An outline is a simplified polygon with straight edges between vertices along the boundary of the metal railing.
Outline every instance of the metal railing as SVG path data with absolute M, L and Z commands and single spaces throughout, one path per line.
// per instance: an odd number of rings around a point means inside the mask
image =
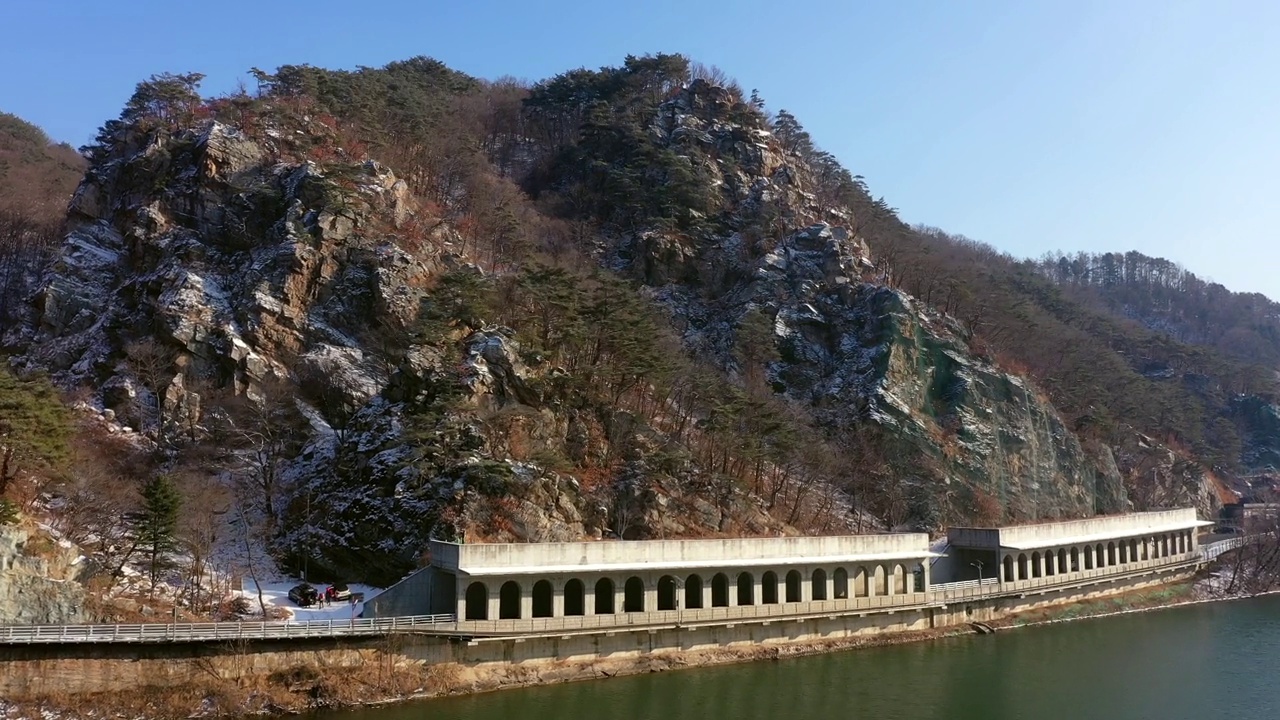
M 56 625 L 0 626 L 0 644 L 203 642 L 245 640 L 375 636 L 401 632 L 410 632 L 437 628 L 441 625 L 452 625 L 457 618 L 451 614 L 437 614 L 365 619 L 288 622 L 281 621 L 156 624 L 89 625 Z
M 1215 559 L 1227 551 L 1241 547 L 1245 544 L 1248 538 L 1247 536 L 1240 536 L 1211 543 L 1201 546 L 1201 553 L 1205 561 L 1210 561 Z
M 936 583 L 930 585 L 930 591 L 941 592 L 945 592 L 982 587 L 999 586 L 999 579 L 995 577 L 947 583 Z

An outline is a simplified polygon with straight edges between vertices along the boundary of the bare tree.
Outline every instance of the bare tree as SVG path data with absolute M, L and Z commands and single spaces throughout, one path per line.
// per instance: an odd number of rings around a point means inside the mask
M 165 388 L 174 376 L 173 367 L 175 359 L 175 354 L 172 349 L 158 342 L 154 338 L 148 337 L 126 344 L 125 351 L 135 375 L 150 395 L 150 406 L 138 408 L 145 424 L 148 414 L 155 424 L 158 442 L 164 443 L 167 422 L 164 398 Z
M 298 409 L 292 388 L 279 380 L 264 381 L 251 396 L 233 396 L 224 403 L 224 435 L 229 445 L 238 480 L 253 491 L 254 503 L 264 514 L 267 535 L 272 534 L 278 526 L 282 509 L 283 473 L 288 462 L 300 452 L 305 433 L 301 431 L 306 421 Z
M 178 532 L 180 545 L 189 558 L 187 577 L 187 601 L 193 611 L 199 611 L 204 594 L 205 579 L 211 563 L 213 550 L 226 525 L 226 516 L 232 509 L 231 492 L 224 486 L 210 478 L 192 473 L 180 477 L 179 486 L 183 497 L 182 510 Z

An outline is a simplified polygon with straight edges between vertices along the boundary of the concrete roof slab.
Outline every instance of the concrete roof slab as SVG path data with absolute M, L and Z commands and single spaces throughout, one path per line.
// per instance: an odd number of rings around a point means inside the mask
M 487 576 L 533 575 L 558 575 L 562 574 L 648 572 L 667 570 L 700 570 L 706 572 L 731 569 L 781 567 L 800 565 L 848 565 L 869 564 L 897 560 L 920 560 L 933 557 L 941 557 L 939 553 L 928 551 L 917 551 L 813 557 L 776 557 L 725 559 L 711 562 L 686 560 L 621 563 L 599 563 L 520 566 L 470 567 L 459 565 L 456 573 L 470 577 Z

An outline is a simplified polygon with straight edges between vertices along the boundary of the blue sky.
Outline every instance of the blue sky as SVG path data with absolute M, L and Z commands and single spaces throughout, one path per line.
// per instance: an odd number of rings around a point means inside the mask
M 104 119 L 115 116 L 138 80 L 160 71 L 204 71 L 208 93 L 230 91 L 248 68 L 297 63 L 348 68 L 427 54 L 474 76 L 538 79 L 575 67 L 618 64 L 627 53 L 681 52 L 722 68 L 762 94 L 772 109 L 788 108 L 816 138 L 911 222 L 922 222 L 985 241 L 1021 257 L 1057 250 L 1135 250 L 1172 259 L 1235 290 L 1263 292 L 1280 300 L 1280 81 L 1280 3 L 1184 0 L 1045 1 L 849 0 L 634 0 L 630 2 L 427 0 L 178 3 L 147 0 L 1 0 L 0 25 L 20 29 L 0 45 L 0 108 L 42 125 L 56 139 L 82 145 Z

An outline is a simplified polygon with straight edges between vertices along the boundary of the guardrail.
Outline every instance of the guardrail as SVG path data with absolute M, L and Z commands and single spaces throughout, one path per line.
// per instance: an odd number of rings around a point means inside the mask
M 929 586 L 930 591 L 946 592 L 965 589 L 994 586 L 999 586 L 999 579 L 994 577 L 977 580 L 960 581 L 948 583 L 936 583 Z
M 437 614 L 364 619 L 315 621 L 298 623 L 281 621 L 110 625 L 58 625 L 0 626 L 0 644 L 109 643 L 209 642 L 214 641 L 373 636 L 435 628 L 456 622 L 456 616 L 451 614 Z
M 1215 559 L 1227 551 L 1241 547 L 1248 541 L 1248 536 L 1240 536 L 1210 543 L 1201 546 L 1201 553 L 1205 561 L 1210 561 Z

